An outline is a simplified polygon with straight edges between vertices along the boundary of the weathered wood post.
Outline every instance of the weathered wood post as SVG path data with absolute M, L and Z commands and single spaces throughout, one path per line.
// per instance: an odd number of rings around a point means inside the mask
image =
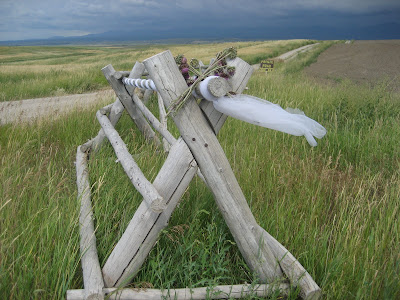
M 112 75 L 116 73 L 114 69 L 110 64 L 102 69 L 102 71 L 107 80 L 117 95 L 119 99 L 141 132 L 142 132 L 146 139 L 153 141 L 157 146 L 161 146 L 161 143 L 159 139 L 140 111 L 136 107 L 132 100 L 131 96 L 121 81 L 117 79 Z M 143 73 L 144 69 L 142 64 L 138 63 L 132 68 L 142 69 L 139 76 Z M 136 73 L 135 71 L 131 73 Z
M 185 142 L 180 137 L 177 143 L 172 146 L 167 159 L 153 183 L 155 187 L 166 201 L 167 205 L 166 209 L 159 215 L 151 212 L 146 204 L 142 203 L 139 207 L 118 243 L 117 243 L 102 270 L 106 287 L 119 286 L 127 281 L 137 273 L 147 257 L 150 251 L 156 242 L 159 234 L 167 225 L 170 217 L 181 197 L 196 173 L 197 168 L 197 164 Z M 238 71 L 229 81 L 233 91 L 237 93 L 241 93 L 245 87 L 253 71 L 252 67 L 238 57 L 227 64 L 236 67 Z M 215 110 L 212 104 L 208 101 L 204 101 L 211 104 L 211 106 L 202 105 L 206 108 L 205 114 L 209 119 L 211 125 L 219 127 L 215 131 L 218 132 L 225 120 L 226 116 Z
M 190 99 L 173 118 L 182 135 L 177 141 L 145 106 L 135 93 L 128 93 L 131 89 L 124 86 L 120 80 L 130 72 L 116 72 L 109 64 L 103 71 L 116 93 L 128 111 L 133 107 L 139 109 L 154 127 L 172 147 L 166 161 L 153 183 L 148 182 L 127 150 L 125 145 L 114 128 L 121 104 L 117 102 L 100 110 L 97 114 L 102 130 L 96 138 L 78 148 L 77 165 L 78 191 L 82 198 L 81 218 L 81 250 L 88 249 L 83 255 L 82 260 L 85 290 L 68 290 L 67 299 L 102 299 L 104 295 L 112 299 L 158 299 L 172 297 L 179 299 L 200 299 L 210 296 L 209 290 L 204 288 L 190 289 L 179 289 L 166 291 L 154 290 L 143 293 L 127 289 L 104 288 L 103 281 L 107 287 L 119 287 L 129 282 L 142 265 L 156 241 L 161 230 L 165 227 L 176 205 L 200 166 L 206 180 L 245 260 L 252 270 L 258 274 L 261 280 L 268 281 L 271 285 L 260 285 L 256 295 L 267 295 L 275 289 L 280 289 L 284 295 L 289 287 L 287 283 L 282 283 L 284 273 L 292 286 L 300 288 L 300 296 L 305 299 L 318 299 L 321 295 L 321 290 L 308 273 L 291 253 L 256 223 L 216 136 L 227 117 L 214 109 L 211 102 L 203 100 L 200 104 L 201 110 L 194 99 Z M 88 151 L 96 145 L 105 135 L 109 139 L 127 174 L 138 191 L 142 193 L 144 200 L 134 215 L 122 237 L 113 250 L 101 273 L 96 251 L 93 220 L 91 214 L 89 185 L 86 167 L 87 154 L 82 152 L 82 147 Z M 186 90 L 187 86 L 176 65 L 170 52 L 166 51 L 150 58 L 144 62 L 153 80 L 151 89 L 159 91 L 166 107 Z M 223 96 L 229 91 L 242 92 L 254 69 L 241 59 L 229 60 L 227 65 L 236 66 L 236 74 L 229 80 L 230 86 L 221 78 L 212 78 L 206 88 L 215 92 L 214 96 Z M 245 285 L 218 286 L 213 289 L 216 293 L 212 298 L 239 297 L 254 292 Z M 137 63 L 134 69 L 143 71 L 143 64 Z M 124 79 L 123 83 L 130 84 L 134 83 Z M 159 110 L 165 106 L 159 101 Z M 150 88 L 148 80 L 145 87 Z M 108 119 L 105 114 L 110 112 Z
M 254 217 L 241 190 L 223 150 L 218 141 L 212 129 L 203 115 L 193 96 L 187 102 L 173 118 L 184 140 L 190 149 L 200 168 L 216 200 L 222 214 L 243 256 L 250 268 L 258 274 L 261 280 L 271 282 L 284 278 L 282 272 L 271 250 L 264 240 Z M 188 87 L 178 68 L 170 51 L 166 51 L 145 60 L 144 64 L 155 84 L 166 106 L 169 107 L 172 101 L 176 100 Z
M 76 171 L 77 176 L 78 198 L 81 203 L 79 220 L 80 230 L 80 241 L 81 261 L 83 273 L 84 287 L 85 285 L 84 294 L 85 299 L 96 300 L 100 300 L 104 299 L 102 289 L 104 288 L 104 284 L 100 267 L 97 251 L 92 209 L 90 187 L 87 166 L 87 153 L 83 152 L 80 146 L 77 148 Z
M 242 299 L 248 297 L 268 297 L 275 294 L 276 290 L 280 290 L 280 295 L 287 296 L 291 286 L 287 283 L 281 283 L 279 284 L 269 284 L 251 285 L 247 284 L 239 285 L 224 285 L 212 287 L 189 288 L 171 289 L 160 290 L 158 289 L 130 289 L 104 288 L 103 291 L 107 299 L 114 300 L 189 300 L 212 299 Z M 67 300 L 81 300 L 85 299 L 84 294 L 84 290 L 68 290 L 67 295 Z

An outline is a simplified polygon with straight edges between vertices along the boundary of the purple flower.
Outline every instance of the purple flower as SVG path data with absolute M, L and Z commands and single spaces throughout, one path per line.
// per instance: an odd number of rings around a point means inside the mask
M 187 68 L 184 68 L 181 70 L 182 74 L 188 73 L 189 72 L 189 68 L 185 67 Z
M 227 71 L 230 77 L 234 75 L 235 73 L 235 67 L 231 67 L 231 66 L 227 68 Z

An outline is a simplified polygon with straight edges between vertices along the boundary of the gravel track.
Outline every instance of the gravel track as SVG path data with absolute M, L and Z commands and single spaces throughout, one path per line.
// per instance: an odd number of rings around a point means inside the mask
M 47 118 L 57 118 L 74 110 L 90 107 L 97 103 L 101 103 L 109 99 L 111 100 L 115 93 L 111 90 L 105 90 L 93 93 L 41 98 L 4 102 L 0 102 L 0 125 L 2 125 L 14 122 L 30 122 L 44 117 Z

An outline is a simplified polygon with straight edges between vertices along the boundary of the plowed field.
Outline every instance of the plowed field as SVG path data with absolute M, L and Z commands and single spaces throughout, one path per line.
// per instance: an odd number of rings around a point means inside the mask
M 383 82 L 390 89 L 400 92 L 400 40 L 381 40 L 377 41 L 357 41 L 347 44 L 342 43 L 334 45 L 320 55 L 316 63 L 313 64 L 305 69 L 306 73 L 320 81 L 328 83 L 334 83 L 347 78 L 358 84 L 365 84 L 372 87 L 379 83 Z

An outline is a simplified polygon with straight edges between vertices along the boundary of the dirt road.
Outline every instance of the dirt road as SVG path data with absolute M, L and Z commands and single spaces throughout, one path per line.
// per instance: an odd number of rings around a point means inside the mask
M 115 93 L 111 90 L 106 90 L 93 93 L 63 96 L 42 98 L 5 102 L 0 102 L 0 125 L 7 124 L 13 122 L 22 122 L 31 121 L 43 117 L 47 117 L 56 118 L 75 109 L 88 107 L 96 103 L 110 99 L 110 104 Z
M 320 43 L 314 43 L 316 44 L 311 44 L 303 46 L 299 48 L 292 50 L 281 55 L 275 58 L 273 60 L 288 61 L 294 58 L 300 53 L 302 53 L 310 50 L 314 47 Z M 256 70 L 257 70 L 260 68 L 260 64 L 255 64 L 251 66 Z
M 400 92 L 400 40 L 383 40 L 381 41 L 356 41 L 352 43 L 334 45 L 321 54 L 318 58 L 317 62 L 313 64 L 305 69 L 306 74 L 315 78 L 319 81 L 326 83 L 333 83 L 346 78 L 358 84 L 366 84 L 372 86 L 384 80 L 388 87 L 396 92 Z
M 276 58 L 278 60 L 288 61 L 296 57 L 298 54 L 309 51 L 310 50 L 314 47 L 320 43 L 316 43 L 314 44 L 306 45 L 304 46 L 293 50 L 285 53 L 281 55 Z

